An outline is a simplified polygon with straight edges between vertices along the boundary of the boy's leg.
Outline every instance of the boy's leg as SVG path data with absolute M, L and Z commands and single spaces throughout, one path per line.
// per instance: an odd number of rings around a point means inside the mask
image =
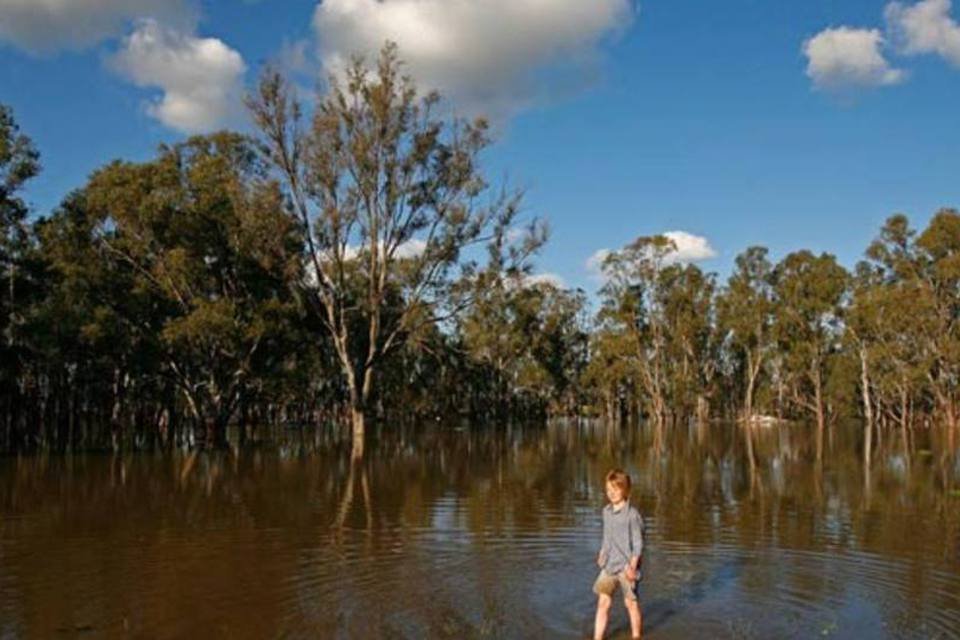
M 624 601 L 630 620 L 632 638 L 637 639 L 642 638 L 642 611 L 638 600 L 625 597 Z
M 594 640 L 602 640 L 608 621 L 609 613 L 612 601 L 611 596 L 604 594 L 598 594 L 597 609 L 595 619 Z

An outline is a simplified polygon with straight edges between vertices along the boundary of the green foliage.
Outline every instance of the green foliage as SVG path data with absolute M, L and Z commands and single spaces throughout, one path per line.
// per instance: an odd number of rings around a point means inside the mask
M 518 212 L 519 194 L 490 193 L 479 166 L 479 155 L 489 144 L 487 123 L 438 118 L 436 113 L 439 97 L 432 93 L 420 98 L 412 81 L 402 73 L 395 45 L 386 45 L 372 73 L 359 58 L 350 65 L 342 79 L 332 78 L 328 91 L 317 96 L 317 107 L 309 126 L 302 125 L 302 109 L 286 81 L 275 70 L 266 72 L 248 105 L 261 133 L 261 146 L 304 233 L 308 277 L 300 283 L 301 294 L 322 321 L 325 339 L 332 341 L 350 397 L 356 451 L 362 451 L 365 415 L 376 393 L 375 380 L 386 359 L 400 352 L 428 327 L 455 318 L 473 303 L 473 285 L 482 268 L 468 254 L 471 248 L 488 243 L 492 260 L 487 270 L 514 271 L 543 243 L 545 231 L 535 225 L 523 239 L 513 244 L 505 240 Z
M 83 202 L 94 222 L 89 228 L 94 249 L 106 264 L 111 279 L 126 281 L 135 305 L 104 292 L 107 307 L 134 328 L 139 340 L 153 341 L 162 361 L 161 371 L 175 382 L 185 398 L 195 421 L 213 426 L 208 435 L 218 440 L 237 408 L 244 387 L 277 357 L 261 358 L 260 353 L 277 336 L 296 309 L 287 286 L 288 277 L 299 272 L 299 236 L 276 184 L 266 179 L 265 170 L 249 140 L 237 134 L 221 133 L 162 148 L 156 161 L 138 164 L 116 162 L 95 173 L 83 194 Z M 98 332 L 88 328 L 87 336 Z
M 228 424 L 353 420 L 355 436 L 368 413 L 388 421 L 457 415 L 502 419 L 601 413 L 612 419 L 647 418 L 659 428 L 693 418 L 771 413 L 790 418 L 814 418 L 821 429 L 840 416 L 860 414 L 884 425 L 940 420 L 957 427 L 960 405 L 960 213 L 941 209 L 919 233 L 904 215 L 891 216 L 851 275 L 831 255 L 799 250 L 772 264 L 765 247 L 748 247 L 721 288 L 713 274 L 675 260 L 675 245 L 667 236 L 642 236 L 606 257 L 598 312 L 589 319 L 587 295 L 534 280 L 529 262 L 546 240 L 546 227 L 537 221 L 518 228 L 519 194 L 489 188 L 479 158 L 489 143 L 487 124 L 439 118 L 437 95 L 420 96 L 389 45 L 371 72 L 358 60 L 319 97 L 309 121 L 282 76 L 268 71 L 249 104 L 261 133 L 258 140 L 227 131 L 163 147 L 151 161 L 108 163 L 47 217 L 28 222 L 22 188 L 39 170 L 38 153 L 5 107 L 0 106 L 0 436 L 7 449 L 27 448 L 46 441 L 73 446 L 185 442 L 195 428 L 208 444 L 223 445 Z

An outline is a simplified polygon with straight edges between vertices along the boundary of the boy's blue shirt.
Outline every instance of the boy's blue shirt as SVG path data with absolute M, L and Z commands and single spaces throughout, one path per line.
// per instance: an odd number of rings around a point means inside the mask
M 632 558 L 641 556 L 643 552 L 643 519 L 638 510 L 626 503 L 620 510 L 615 511 L 612 504 L 607 504 L 603 510 L 603 531 L 601 547 L 601 554 L 605 554 L 606 559 L 603 568 L 607 573 L 612 575 L 623 571 Z

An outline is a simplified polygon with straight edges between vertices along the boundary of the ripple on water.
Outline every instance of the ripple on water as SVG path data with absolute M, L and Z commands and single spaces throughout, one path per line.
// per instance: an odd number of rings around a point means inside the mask
M 409 448 L 371 461 L 354 494 L 344 492 L 348 467 L 336 455 L 276 466 L 265 452 L 260 467 L 215 467 L 197 467 L 188 481 L 171 484 L 132 457 L 126 488 L 113 485 L 94 463 L 77 467 L 71 481 L 84 500 L 70 503 L 61 495 L 64 470 L 21 478 L 15 502 L 16 513 L 0 523 L 0 636 L 50 637 L 60 630 L 93 629 L 98 636 L 135 635 L 154 637 L 309 637 L 338 638 L 585 637 L 591 629 L 602 494 L 593 482 L 615 461 L 635 470 L 638 502 L 649 509 L 643 597 L 651 638 L 960 637 L 960 581 L 955 568 L 960 502 L 948 501 L 931 475 L 939 470 L 916 463 L 905 476 L 885 476 L 878 457 L 876 492 L 864 507 L 856 447 L 830 449 L 830 455 L 851 454 L 853 462 L 818 480 L 802 450 L 764 465 L 771 452 L 757 442 L 758 469 L 775 468 L 778 480 L 755 492 L 736 449 L 718 432 L 716 446 L 691 442 L 663 449 L 660 466 L 650 463 L 655 453 L 641 438 L 614 451 L 574 437 L 553 448 L 541 432 L 501 453 L 493 446 L 464 453 L 457 439 L 430 445 L 444 450 L 445 468 L 422 462 L 436 453 Z M 627 628 L 619 605 L 612 624 L 619 638 Z M 930 514 L 930 529 L 916 528 L 916 514 Z M 722 463 L 704 466 L 708 456 Z

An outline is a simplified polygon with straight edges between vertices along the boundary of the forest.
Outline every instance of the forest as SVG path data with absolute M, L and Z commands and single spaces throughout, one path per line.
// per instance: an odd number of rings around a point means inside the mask
M 242 444 L 262 425 L 312 425 L 351 433 L 354 456 L 361 457 L 370 428 L 429 421 L 498 425 L 561 416 L 593 417 L 666 428 L 696 420 L 794 420 L 820 432 L 852 420 L 873 429 L 959 428 L 960 398 L 960 212 L 944 207 L 917 229 L 903 213 L 889 216 L 852 270 L 829 254 L 804 249 L 776 258 L 760 245 L 743 249 L 727 279 L 672 258 L 676 248 L 664 235 L 628 238 L 602 262 L 604 281 L 596 296 L 533 277 L 534 259 L 549 237 L 545 222 L 523 216 L 522 193 L 483 175 L 483 154 L 492 142 L 489 124 L 446 117 L 438 94 L 421 94 L 403 71 L 395 49 L 387 46 L 372 71 L 357 60 L 344 77 L 323 87 L 311 102 L 303 102 L 280 72 L 267 70 L 246 100 L 255 133 L 220 132 L 162 146 L 148 162 L 115 161 L 97 169 L 52 212 L 31 211 L 25 190 L 42 169 L 41 155 L 8 106 L 0 111 L 0 451 L 225 447 L 232 433 Z

